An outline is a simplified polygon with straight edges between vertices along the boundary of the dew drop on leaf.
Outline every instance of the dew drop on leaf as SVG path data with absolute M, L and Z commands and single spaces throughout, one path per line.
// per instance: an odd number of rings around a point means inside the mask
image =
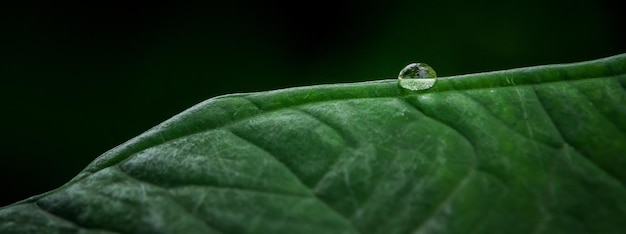
M 434 69 L 428 65 L 424 63 L 411 63 L 401 70 L 398 77 L 399 83 L 400 86 L 406 89 L 413 90 L 424 90 L 430 88 L 435 84 L 436 80 L 436 73 Z

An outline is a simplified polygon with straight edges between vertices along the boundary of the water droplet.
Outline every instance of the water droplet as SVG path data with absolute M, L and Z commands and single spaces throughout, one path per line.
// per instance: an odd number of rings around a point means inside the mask
M 424 63 L 411 63 L 401 70 L 398 77 L 400 86 L 406 89 L 413 90 L 424 90 L 430 88 L 435 84 L 436 80 L 436 73 L 434 69 L 428 65 Z

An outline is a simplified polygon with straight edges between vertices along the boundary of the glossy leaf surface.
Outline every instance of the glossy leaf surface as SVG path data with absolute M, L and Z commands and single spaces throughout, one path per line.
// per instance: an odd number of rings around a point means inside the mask
M 418 91 L 403 90 L 395 80 L 304 87 L 247 94 L 235 94 L 210 99 L 197 105 L 99 157 L 70 182 L 58 189 L 0 209 L 0 233 L 62 233 L 79 231 L 83 233 L 503 233 L 618 233 L 626 228 L 626 92 L 626 54 L 611 57 L 582 63 L 542 66 L 442 78 L 430 89 Z

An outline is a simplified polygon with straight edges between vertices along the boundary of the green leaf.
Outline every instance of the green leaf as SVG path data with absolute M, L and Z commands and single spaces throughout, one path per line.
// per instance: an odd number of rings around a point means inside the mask
M 504 233 L 619 233 L 626 229 L 626 109 L 626 53 L 604 59 L 564 65 L 552 65 L 440 78 L 432 89 L 418 91 L 402 90 L 395 80 L 303 87 L 256 93 L 227 95 L 207 100 L 100 156 L 75 178 L 60 188 L 0 209 L 0 233 L 59 233 L 72 232 L 95 233 Z

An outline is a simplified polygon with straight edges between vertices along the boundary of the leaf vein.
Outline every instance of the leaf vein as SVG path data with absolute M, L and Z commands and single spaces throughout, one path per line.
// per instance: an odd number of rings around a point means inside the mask
M 40 205 L 39 205 L 37 201 L 36 201 L 29 203 L 31 204 L 36 208 L 42 211 L 49 216 L 55 219 L 59 219 L 63 221 L 67 222 L 76 227 L 81 229 L 88 230 L 101 230 L 113 233 L 120 233 L 111 229 L 103 228 L 98 228 L 96 229 L 85 226 L 78 223 L 70 219 L 71 218 L 64 217 L 51 211 L 46 209 Z
M 458 130 L 451 125 L 447 124 L 440 120 L 433 117 L 429 116 L 423 111 L 419 109 L 416 105 L 403 99 L 399 99 L 404 103 L 429 118 L 440 123 L 444 126 L 446 126 L 455 132 L 465 140 L 471 148 L 472 150 L 473 165 L 469 169 L 467 173 L 464 176 L 455 186 L 442 202 L 438 204 L 436 208 L 432 210 L 425 219 L 418 223 L 416 227 L 412 229 L 411 233 L 419 233 L 425 226 L 428 222 L 434 218 L 436 214 L 440 212 L 446 204 L 450 203 L 455 194 L 463 187 L 467 184 L 470 178 L 474 176 L 477 170 L 478 159 L 476 153 L 475 149 L 471 141 L 463 134 Z
M 122 175 L 128 179 L 135 182 L 135 183 L 146 184 L 159 190 L 170 200 L 180 208 L 191 217 L 196 220 L 197 220 L 204 225 L 207 229 L 215 231 L 219 233 L 224 233 L 223 231 L 217 230 L 218 229 L 207 222 L 207 221 L 200 219 L 192 213 L 169 194 L 169 192 L 163 188 L 157 185 L 140 179 L 132 176 L 120 168 L 116 166 L 117 167 L 112 167 L 121 175 Z
M 611 178 L 612 178 L 622 184 L 623 187 L 626 187 L 626 182 L 623 181 L 611 173 L 595 163 L 592 159 L 587 156 L 580 151 L 574 146 L 570 143 L 568 141 L 563 135 L 562 133 L 562 129 L 558 127 L 549 111 L 546 110 L 543 98 L 537 93 L 535 88 L 533 85 L 533 91 L 539 102 L 542 108 L 539 108 L 543 110 L 544 110 L 549 119 L 551 123 L 555 128 L 560 137 L 566 145 L 570 146 L 573 150 L 577 152 L 584 157 L 582 157 L 582 158 L 590 162 L 590 164 L 594 166 L 601 171 L 606 175 Z
M 277 162 L 281 164 L 284 168 L 288 170 L 291 175 L 304 187 L 310 189 L 308 190 L 312 197 L 316 199 L 320 203 L 326 206 L 331 211 L 343 220 L 347 224 L 349 224 L 351 228 L 358 232 L 354 226 L 352 222 L 351 222 L 344 216 L 336 210 L 331 206 L 327 204 L 321 199 L 317 196 L 315 194 L 309 187 L 305 185 L 301 179 L 295 174 L 293 170 L 275 156 L 259 145 L 246 138 L 241 135 L 231 131 L 234 135 L 245 141 L 249 144 L 265 152 L 267 156 L 268 156 Z

